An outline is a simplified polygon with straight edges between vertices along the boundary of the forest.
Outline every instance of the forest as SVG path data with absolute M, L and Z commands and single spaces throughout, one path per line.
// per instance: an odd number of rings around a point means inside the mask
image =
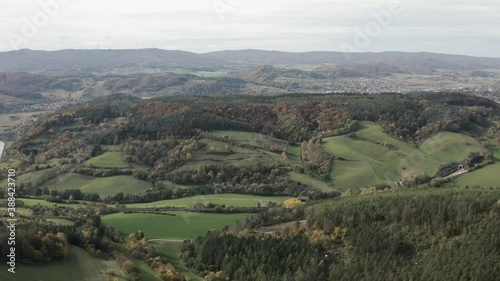
M 215 273 L 229 277 L 212 280 L 446 280 L 496 280 L 499 269 L 500 241 L 498 234 L 500 230 L 500 189 L 422 190 L 379 192 L 328 202 L 319 202 L 295 212 L 285 211 L 291 223 L 271 231 L 260 231 L 258 226 L 270 221 L 269 214 L 262 214 L 249 228 L 224 232 L 215 231 L 197 239 L 184 242 L 182 258 L 193 270 L 206 274 Z M 304 226 L 296 221 L 306 218 L 307 222 Z M 268 210 L 276 216 L 282 211 Z

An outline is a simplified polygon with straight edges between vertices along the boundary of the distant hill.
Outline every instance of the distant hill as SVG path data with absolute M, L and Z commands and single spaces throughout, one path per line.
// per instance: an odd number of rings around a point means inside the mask
M 478 70 L 488 68 L 500 68 L 500 58 L 487 58 L 429 53 L 413 53 L 395 52 L 373 53 L 357 53 L 347 54 L 336 52 L 315 52 L 295 53 L 274 51 L 252 50 L 222 51 L 200 54 L 183 51 L 152 49 L 140 49 L 136 50 L 77 50 L 43 51 L 22 50 L 0 53 L 0 71 L 47 72 L 54 72 L 119 73 L 123 74 L 182 69 L 190 70 L 247 69 L 265 65 L 269 65 L 290 68 L 300 68 L 308 65 L 312 70 L 317 67 L 348 66 L 354 72 L 364 69 L 368 66 L 384 70 L 396 68 L 400 71 L 411 73 L 429 73 L 435 70 L 443 69 L 452 70 Z
M 0 53 L 0 70 L 5 71 L 46 72 L 94 72 L 98 73 L 111 72 L 127 73 L 148 72 L 152 69 L 158 69 L 163 70 L 167 69 L 184 68 L 215 67 L 224 63 L 215 59 L 207 58 L 198 54 L 182 51 L 176 51 L 153 49 L 141 49 L 137 50 L 79 50 L 43 51 L 22 50 Z

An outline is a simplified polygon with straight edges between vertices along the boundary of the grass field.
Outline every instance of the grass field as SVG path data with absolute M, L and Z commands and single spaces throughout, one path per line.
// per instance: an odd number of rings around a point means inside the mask
M 396 184 L 392 181 L 381 180 L 377 175 L 370 164 L 370 163 L 363 161 L 345 161 L 335 160 L 333 164 L 332 173 L 331 177 L 333 181 L 336 188 L 343 191 L 350 189 L 355 192 L 361 187 L 372 185 L 383 184 L 387 184 L 392 187 Z
M 362 187 L 368 184 L 381 184 L 385 183 L 393 186 L 395 181 L 401 179 L 405 173 L 415 171 L 422 171 L 432 176 L 436 173 L 440 165 L 448 162 L 464 160 L 470 152 L 484 152 L 485 150 L 475 139 L 461 134 L 442 132 L 424 142 L 418 149 L 383 132 L 377 124 L 370 122 L 362 122 L 362 129 L 355 133 L 363 139 L 354 140 L 346 136 L 333 137 L 324 139 L 324 149 L 335 156 L 349 160 L 353 160 L 357 162 L 335 160 L 332 172 L 332 178 L 336 187 L 341 189 Z M 391 150 L 389 145 L 393 146 Z
M 64 219 L 60 219 L 54 218 L 52 219 L 47 219 L 47 221 L 52 223 L 56 225 L 66 226 L 70 226 L 74 224 L 74 222 Z
M 212 229 L 222 229 L 226 226 L 234 226 L 240 220 L 251 216 L 251 214 L 214 214 L 186 212 L 167 212 L 173 215 L 147 214 L 128 214 L 120 213 L 108 215 L 102 217 L 102 222 L 107 225 L 111 226 L 120 231 L 124 236 L 142 230 L 147 238 L 159 238 L 178 239 L 180 240 L 194 238 L 203 235 L 208 231 Z
M 7 129 L 11 127 L 22 123 L 32 116 L 41 113 L 45 113 L 43 112 L 28 112 L 26 113 L 14 113 L 0 114 L 0 133 Z M 20 118 L 11 119 L 10 117 L 13 116 L 18 117 Z
M 283 149 L 287 147 L 287 142 L 282 140 L 276 139 L 262 134 L 240 131 L 213 131 L 211 133 L 219 137 L 227 136 L 230 140 L 236 141 L 256 147 L 264 149 L 268 149 L 272 145 L 276 146 L 279 149 Z
M 489 148 L 493 154 L 494 157 L 498 160 L 500 160 L 500 144 L 496 143 L 496 141 L 489 139 L 488 141 L 490 145 Z
M 17 197 L 16 202 L 20 202 L 20 201 L 24 202 L 26 206 L 34 206 L 40 204 L 38 205 L 45 206 L 54 206 L 54 205 L 67 207 L 71 207 L 75 208 L 78 207 L 78 204 L 58 204 L 46 201 L 45 200 L 35 199 L 18 198 Z M 7 199 L 0 199 L 0 203 L 1 205 L 5 204 L 6 201 L 7 203 Z
M 201 140 L 206 146 L 193 154 L 192 160 L 179 168 L 170 172 L 171 173 L 175 173 L 190 170 L 196 170 L 198 166 L 203 165 L 208 166 L 222 163 L 239 167 L 254 165 L 253 164 L 258 161 L 264 163 L 268 163 L 273 161 L 277 161 L 281 159 L 280 155 L 269 153 L 262 149 L 247 149 L 231 145 L 225 142 L 206 139 Z M 232 154 L 224 155 L 209 153 L 209 151 L 212 147 L 216 149 L 224 149 L 226 146 L 232 150 Z
M 204 279 L 189 270 L 182 262 L 180 258 L 180 255 L 182 247 L 182 242 L 178 242 L 154 241 L 149 243 L 158 250 L 162 256 L 166 258 L 173 266 L 183 274 L 189 277 L 193 281 L 203 281 Z
M 15 274 L 7 272 L 7 265 L 3 263 L 0 266 L 0 280 L 11 281 L 93 281 L 100 281 L 104 280 L 108 270 L 113 270 L 118 276 L 119 280 L 128 280 L 115 261 L 108 261 L 94 258 L 84 250 L 74 246 L 70 246 L 70 254 L 66 259 L 45 265 L 27 265 L 17 264 Z
M 465 187 L 467 186 L 472 187 L 476 186 L 489 187 L 500 187 L 500 178 L 499 174 L 500 170 L 500 162 L 495 164 L 487 166 L 469 173 L 467 173 L 445 184 L 445 187 Z
M 460 134 L 448 132 L 441 132 L 436 135 L 428 139 L 420 146 L 420 150 L 438 159 L 443 162 L 448 162 L 459 161 L 467 158 L 468 154 L 472 152 L 485 152 L 486 150 L 474 138 Z
M 330 192 L 335 190 L 335 189 L 324 182 L 320 180 L 315 179 L 308 175 L 303 174 L 296 172 L 289 172 L 288 174 L 291 179 L 295 181 L 300 182 L 323 192 Z
M 202 195 L 183 198 L 178 199 L 158 201 L 150 203 L 130 204 L 126 204 L 127 208 L 149 208 L 172 207 L 194 207 L 194 205 L 201 203 L 205 205 L 209 203 L 237 207 L 256 207 L 258 202 L 262 202 L 264 206 L 269 202 L 274 202 L 279 204 L 291 197 L 284 196 L 261 196 L 238 194 L 215 194 L 211 195 Z
M 96 157 L 90 159 L 83 164 L 86 166 L 90 166 L 92 165 L 96 167 L 105 168 L 125 168 L 129 166 L 125 160 L 125 158 L 124 153 L 120 151 L 109 151 L 111 152 L 106 152 Z
M 135 179 L 131 176 L 118 176 L 99 178 L 83 175 L 71 173 L 65 173 L 67 174 L 62 174 L 46 183 L 45 185 L 49 187 L 49 189 L 61 191 L 67 189 L 79 189 L 86 193 L 97 193 L 103 198 L 114 195 L 120 192 L 134 194 L 140 193 L 152 188 L 151 184 L 147 182 Z

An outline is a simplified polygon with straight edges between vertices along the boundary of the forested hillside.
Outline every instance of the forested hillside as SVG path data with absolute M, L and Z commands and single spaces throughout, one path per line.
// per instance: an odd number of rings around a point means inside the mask
M 185 242 L 182 256 L 187 265 L 197 271 L 213 275 L 226 276 L 231 280 L 423 280 L 496 280 L 499 269 L 500 241 L 498 234 L 500 230 L 500 189 L 425 190 L 373 193 L 351 198 L 317 203 L 311 206 L 292 209 L 277 208 L 263 214 L 253 222 L 253 227 L 236 231 L 208 233 L 205 237 Z M 306 218 L 306 224 L 292 223 L 270 230 L 261 230 L 260 226 L 270 222 L 274 218 L 288 217 L 289 222 Z

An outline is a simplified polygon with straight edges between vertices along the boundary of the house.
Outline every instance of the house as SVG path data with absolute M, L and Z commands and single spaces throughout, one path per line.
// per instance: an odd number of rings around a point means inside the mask
M 309 202 L 307 201 L 311 201 L 310 200 L 309 196 L 299 196 L 296 198 L 304 203 Z

